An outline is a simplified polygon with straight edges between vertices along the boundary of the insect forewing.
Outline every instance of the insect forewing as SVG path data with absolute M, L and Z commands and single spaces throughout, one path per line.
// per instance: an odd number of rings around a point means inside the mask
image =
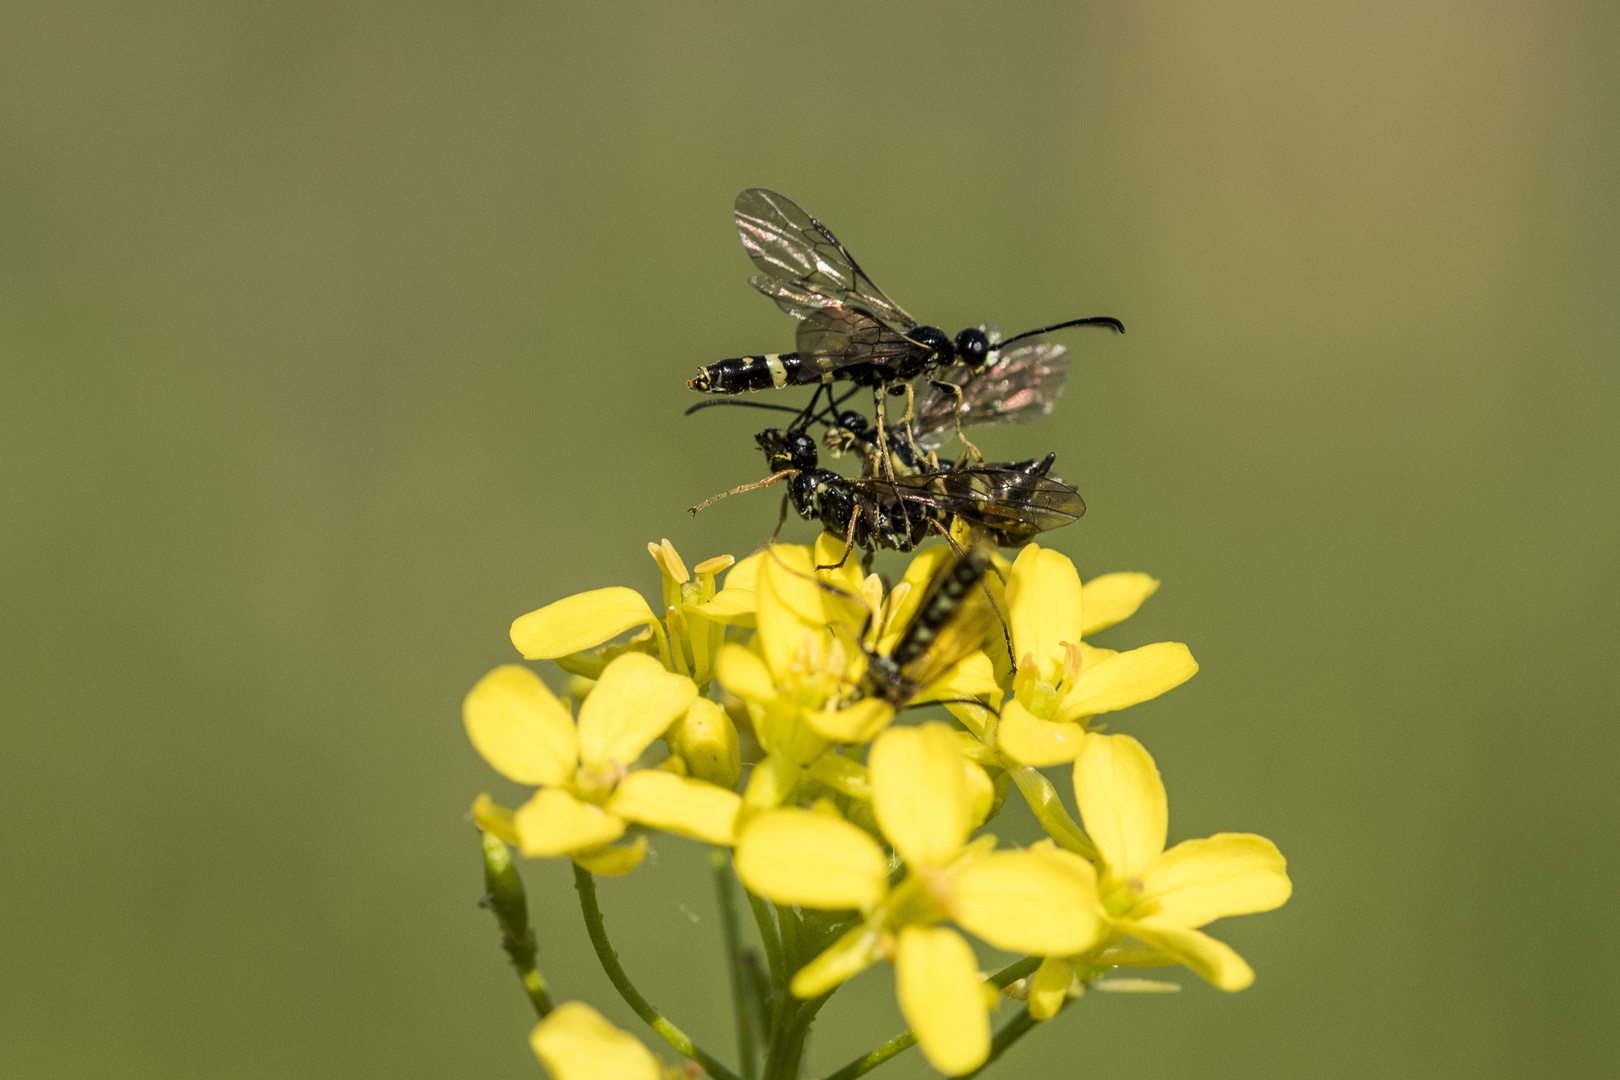
M 843 307 L 831 307 L 814 311 L 798 327 L 796 345 L 799 352 L 811 356 L 818 370 L 833 371 L 860 363 L 882 364 L 890 360 L 914 354 L 919 348 L 904 335 L 862 312 Z
M 740 238 L 751 259 L 768 277 L 795 284 L 840 304 L 865 309 L 875 317 L 909 327 L 917 324 L 875 285 L 835 236 L 826 228 L 786 197 L 759 187 L 741 191 L 734 206 Z M 784 304 L 789 313 L 804 317 Z M 756 280 L 755 287 L 767 292 Z

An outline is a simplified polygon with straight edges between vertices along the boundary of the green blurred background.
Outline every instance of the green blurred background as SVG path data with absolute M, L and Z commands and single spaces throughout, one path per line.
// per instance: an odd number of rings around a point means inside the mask
M 510 657 L 509 620 L 560 595 L 616 582 L 657 589 L 645 542 L 668 535 L 690 561 L 754 547 L 774 522 L 774 496 L 731 499 L 692 521 L 684 507 L 762 472 L 746 411 L 680 415 L 699 362 L 789 346 L 791 323 L 747 286 L 730 203 L 745 185 L 778 188 L 832 224 L 894 297 L 948 331 L 989 318 L 1009 331 L 1075 315 L 1116 314 L 1130 334 L 1074 333 L 1070 391 L 1048 422 L 984 437 L 992 455 L 1055 451 L 1092 510 L 1051 542 L 1092 573 L 1140 568 L 1164 579 L 1159 596 L 1102 644 L 1188 641 L 1204 668 L 1191 684 L 1114 722 L 1149 743 L 1172 792 L 1172 840 L 1237 828 L 1271 835 L 1289 857 L 1297 894 L 1282 911 L 1216 927 L 1260 972 L 1251 991 L 1227 997 L 1195 981 L 1178 997 L 1093 996 L 1013 1050 L 1000 1071 L 1060 1077 L 1488 1077 L 1612 1075 L 1617 1046 L 1616 819 L 1620 257 L 1620 18 L 1608 3 L 701 4 L 13 2 L 0 13 L 0 581 L 4 602 L 0 1071 L 14 1077 L 535 1077 L 527 1010 L 484 911 L 469 800 L 481 789 L 511 796 L 465 743 L 458 703 L 478 675 Z M 714 909 L 701 849 L 666 839 L 649 867 L 602 887 L 612 932 L 647 994 L 729 1058 Z M 559 995 L 586 997 L 643 1035 L 591 961 L 562 866 L 528 864 L 545 967 Z M 821 1073 L 901 1028 L 882 968 L 835 998 L 808 1064 Z M 912 1052 L 889 1075 L 928 1074 Z

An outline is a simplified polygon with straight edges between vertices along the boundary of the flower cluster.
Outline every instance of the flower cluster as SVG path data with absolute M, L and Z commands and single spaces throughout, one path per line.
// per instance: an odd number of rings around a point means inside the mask
M 554 659 L 572 678 L 560 699 L 527 666 L 504 665 L 483 678 L 466 698 L 464 718 L 471 742 L 498 773 L 537 790 L 514 811 L 481 796 L 473 809 L 481 829 L 529 856 L 571 858 L 584 875 L 628 873 L 642 860 L 650 828 L 733 849 L 734 870 L 749 894 L 772 971 L 774 1027 L 763 1033 L 767 1075 L 794 1076 L 806 1029 L 821 1001 L 846 980 L 878 962 L 893 963 L 898 1004 L 927 1060 L 949 1076 L 975 1071 L 992 1055 L 991 1012 L 1002 993 L 1025 1001 L 1029 1021 L 1046 1021 L 1089 986 L 1129 989 L 1143 981 L 1104 978 L 1113 969 L 1183 964 L 1222 990 L 1243 990 L 1255 975 L 1238 953 L 1200 928 L 1221 917 L 1276 909 L 1291 893 L 1283 857 L 1266 838 L 1230 832 L 1167 847 L 1167 794 L 1151 756 L 1134 737 L 1104 732 L 1095 718 L 1147 701 L 1188 680 L 1198 668 L 1185 644 L 1164 642 L 1117 653 L 1085 639 L 1129 617 L 1159 584 L 1144 573 L 1110 573 L 1083 584 L 1070 559 L 1031 543 L 984 579 L 999 618 L 993 631 L 910 700 L 943 703 L 953 719 L 914 722 L 890 700 L 868 693 L 867 668 L 895 648 L 951 547 L 921 550 L 894 588 L 837 560 L 843 544 L 824 534 L 814 548 L 775 544 L 741 561 L 710 559 L 689 572 L 669 542 L 649 546 L 663 576 L 661 615 L 632 589 L 604 588 L 566 598 L 516 620 L 511 639 L 526 660 Z M 558 1080 L 658 1076 L 657 1059 L 587 1006 L 573 1001 L 550 1012 L 535 1031 L 534 1048 Z M 1048 835 L 1026 847 L 1009 846 L 983 830 L 1016 787 Z M 984 975 L 970 939 L 1029 958 L 997 978 Z M 1064 766 L 1079 820 L 1066 809 L 1064 793 L 1040 769 Z

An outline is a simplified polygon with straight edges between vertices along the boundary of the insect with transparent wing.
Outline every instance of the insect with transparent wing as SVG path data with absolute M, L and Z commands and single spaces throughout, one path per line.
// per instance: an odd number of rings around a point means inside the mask
M 938 328 L 921 324 L 890 299 L 872 280 L 828 228 L 785 197 L 758 187 L 739 194 L 734 211 L 741 239 L 752 260 L 764 273 L 750 278 L 751 284 L 800 321 L 795 352 L 736 357 L 703 367 L 688 385 L 694 391 L 726 395 L 787 386 L 815 385 L 816 391 L 801 416 L 813 416 L 822 392 L 840 381 L 872 388 L 879 445 L 888 472 L 883 394 L 905 395 L 908 400 L 903 429 L 917 451 L 910 427 L 915 411 L 912 379 L 960 369 L 961 382 L 936 381 L 966 407 L 968 395 L 962 388 L 990 366 L 995 349 L 985 328 L 969 327 L 951 338 Z M 1044 327 L 999 343 L 1001 348 L 1060 328 L 1099 324 L 1123 333 L 1123 324 L 1111 317 L 1086 317 Z M 1027 366 L 1001 369 L 1010 386 L 1022 388 Z M 994 410 L 987 397 L 983 408 Z
M 1056 456 L 1016 463 L 926 470 L 900 476 L 850 478 L 819 466 L 816 441 L 801 429 L 769 429 L 755 436 L 773 475 L 716 496 L 693 508 L 694 513 L 719 498 L 787 480 L 787 500 L 804 520 L 819 520 L 825 530 L 845 539 L 843 562 L 856 547 L 864 549 L 868 568 L 877 548 L 911 552 L 933 532 L 948 536 L 953 519 L 960 519 L 972 534 L 998 546 L 1020 547 L 1042 532 L 1072 523 L 1085 513 L 1085 502 L 1073 488 L 1046 475 Z

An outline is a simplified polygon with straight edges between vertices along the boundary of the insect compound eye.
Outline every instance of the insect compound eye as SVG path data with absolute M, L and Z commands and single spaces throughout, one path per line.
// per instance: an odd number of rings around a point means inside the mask
M 786 435 L 784 452 L 792 467 L 803 470 L 814 469 L 818 464 L 818 454 L 814 439 L 804 432 L 800 431 Z
M 955 338 L 955 351 L 960 362 L 973 369 L 981 368 L 989 357 L 989 340 L 987 334 L 977 327 L 963 329 Z

